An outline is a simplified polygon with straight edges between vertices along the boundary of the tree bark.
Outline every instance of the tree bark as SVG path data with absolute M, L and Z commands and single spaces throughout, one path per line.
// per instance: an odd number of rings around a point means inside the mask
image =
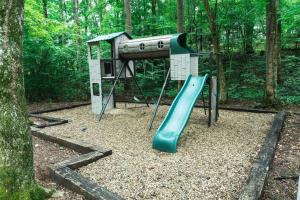
M 222 103 L 223 102 L 227 101 L 227 92 L 225 74 L 225 69 L 220 52 L 220 44 L 219 33 L 218 28 L 216 23 L 217 15 L 217 0 L 216 0 L 215 5 L 215 12 L 213 16 L 213 14 L 210 7 L 209 2 L 208 0 L 201 0 L 203 1 L 208 18 L 211 35 L 213 46 L 213 50 L 214 54 L 218 67 L 218 73 L 219 93 L 219 99 Z
M 266 21 L 266 72 L 265 95 L 265 103 L 272 105 L 276 103 L 276 97 L 277 77 L 277 70 L 279 65 L 280 57 L 280 50 L 279 46 L 280 42 L 278 21 L 279 7 L 279 0 L 267 0 L 267 9 L 266 14 L 267 12 Z
M 245 21 L 244 26 L 244 39 L 245 43 L 244 48 L 244 53 L 249 54 L 255 53 L 254 52 L 253 44 L 254 32 L 254 26 L 255 16 L 253 17 L 251 17 Z M 245 4 L 246 9 L 252 8 L 254 6 L 254 2 L 252 0 L 248 0 L 244 2 Z
M 124 8 L 126 17 L 125 18 L 125 29 L 127 33 L 132 34 L 132 26 L 131 15 L 130 0 L 124 0 Z
M 156 14 L 157 0 L 152 0 L 151 3 L 151 11 L 153 16 L 157 15 Z
M 24 0 L 10 0 L 6 1 L 0 1 L 0 197 L 4 198 L 7 192 L 7 197 L 12 198 L 18 193 L 34 184 L 33 158 L 31 137 L 27 114 L 24 90 L 24 86 L 22 62 L 22 40 L 23 22 Z
M 47 5 L 47 0 L 43 0 L 43 13 L 45 18 L 48 18 L 48 14 Z
M 63 24 L 65 23 L 65 2 L 64 0 L 60 0 L 60 19 Z M 64 33 L 62 33 L 62 35 L 60 37 L 60 42 L 62 46 L 65 42 Z
M 184 31 L 184 11 L 183 0 L 177 0 L 177 32 L 179 33 L 183 33 Z M 180 90 L 183 84 L 183 81 L 182 80 L 178 80 L 178 90 Z
M 77 45 L 77 63 L 79 66 L 80 62 L 80 55 L 81 51 L 80 53 L 81 39 L 80 27 L 79 10 L 79 0 L 74 0 L 74 15 L 75 27 L 77 35 L 76 41 Z
M 183 0 L 177 0 L 177 32 L 179 33 L 183 33 L 184 31 L 184 13 L 183 15 L 184 11 Z
M 244 51 L 246 54 L 250 54 L 254 53 L 253 43 L 254 31 L 254 23 L 251 21 L 247 21 L 249 22 L 246 22 L 244 26 L 245 34 L 245 42 Z

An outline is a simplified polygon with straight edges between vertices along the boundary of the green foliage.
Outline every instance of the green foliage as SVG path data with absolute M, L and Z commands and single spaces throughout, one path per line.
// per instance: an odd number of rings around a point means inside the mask
M 89 79 L 85 41 L 99 35 L 120 31 L 124 31 L 124 25 L 125 15 L 122 1 L 114 1 L 110 0 L 96 1 L 85 0 L 81 1 L 79 6 L 80 26 L 80 56 L 77 55 L 77 40 L 78 36 L 73 16 L 74 8 L 73 1 L 47 0 L 48 20 L 43 15 L 42 0 L 27 0 L 25 5 L 24 52 L 25 82 L 27 98 L 32 101 L 45 100 L 81 100 L 89 98 Z M 265 31 L 266 1 L 253 0 L 245 1 L 223 0 L 212 6 L 213 13 L 217 11 L 217 22 L 220 34 L 221 49 L 224 54 L 223 58 L 225 63 L 229 99 L 261 101 L 264 95 L 265 73 L 265 60 L 264 56 L 265 42 Z M 176 0 L 159 0 L 155 1 L 133 0 L 131 5 L 133 37 L 142 37 L 146 36 L 176 33 Z M 185 29 L 189 34 L 188 44 L 198 52 L 203 51 L 208 52 L 212 50 L 209 26 L 205 9 L 202 2 L 198 0 L 190 0 L 184 5 Z M 162 60 L 137 62 L 137 79 L 146 96 L 158 98 L 168 67 L 168 63 L 164 64 Z M 294 48 L 300 42 L 299 35 L 300 18 L 299 11 L 300 5 L 297 0 L 282 0 L 281 5 L 282 48 Z M 292 59 L 282 58 L 282 70 L 280 76 L 283 81 L 278 83 L 278 98 L 285 103 L 299 103 L 299 96 L 297 88 L 299 81 L 299 65 L 296 57 Z M 215 62 L 209 63 L 208 58 L 200 58 L 199 74 L 217 74 Z M 164 96 L 173 98 L 177 93 L 177 81 L 170 81 Z M 255 54 L 249 56 L 239 57 L 248 53 L 247 44 L 253 47 Z M 116 91 L 121 95 L 125 94 L 123 82 L 117 86 Z M 111 82 L 106 80 L 104 90 L 106 94 L 110 91 Z M 104 57 L 110 56 L 104 44 L 101 52 Z M 137 88 L 131 83 L 132 93 L 138 93 Z M 211 6 L 216 2 L 212 1 Z M 157 3 L 154 7 L 153 2 Z
M 0 169 L 0 177 L 1 181 L 0 188 L 0 200 L 43 200 L 47 199 L 51 197 L 53 193 L 53 191 L 50 192 L 46 192 L 43 188 L 36 184 L 32 184 L 28 186 L 23 186 L 23 188 L 14 188 L 15 184 L 13 184 L 17 181 L 18 177 L 16 174 L 11 174 L 15 171 L 8 169 L 8 167 L 3 167 L 1 168 Z

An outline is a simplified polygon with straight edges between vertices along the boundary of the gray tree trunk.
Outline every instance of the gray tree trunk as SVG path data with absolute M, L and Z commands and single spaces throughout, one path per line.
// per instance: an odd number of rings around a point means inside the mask
M 217 13 L 217 0 L 216 0 L 215 5 L 215 11 L 214 15 L 212 14 L 210 6 L 208 0 L 202 0 L 204 4 L 207 13 L 209 24 L 210 29 L 212 37 L 213 49 L 213 50 L 216 60 L 218 67 L 218 73 L 219 93 L 219 99 L 222 103 L 223 102 L 227 101 L 227 92 L 225 74 L 225 69 L 220 52 L 220 44 L 219 33 L 218 28 L 216 23 Z
M 177 32 L 179 33 L 183 33 L 184 31 L 184 11 L 183 0 L 177 0 Z M 178 83 L 178 90 L 180 90 L 183 84 L 183 81 L 179 80 Z
M 81 39 L 80 27 L 79 10 L 79 0 L 74 0 L 74 17 L 75 25 L 77 36 L 76 40 L 77 44 L 77 64 L 79 65 L 81 63 L 80 59 L 80 55 L 81 51 L 80 53 Z
M 8 0 L 6 1 L 0 1 L 0 196 L 5 196 L 5 192 L 11 197 L 18 192 L 30 187 L 34 182 L 33 160 L 32 145 L 29 123 L 28 124 L 26 105 L 24 91 L 24 86 L 22 62 L 22 40 L 23 16 L 24 4 L 23 0 Z
M 132 26 L 131 15 L 130 0 L 124 0 L 124 3 L 125 17 L 126 15 L 125 20 L 125 29 L 127 33 L 132 34 Z
M 276 100 L 277 75 L 277 70 L 279 65 L 280 59 L 280 48 L 279 46 L 280 42 L 278 21 L 279 7 L 279 0 L 267 0 L 267 6 L 266 29 L 266 72 L 265 95 L 265 102 L 268 104 L 274 104 Z

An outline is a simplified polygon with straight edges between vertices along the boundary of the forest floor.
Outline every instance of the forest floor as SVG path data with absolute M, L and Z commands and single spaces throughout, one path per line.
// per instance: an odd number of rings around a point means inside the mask
M 298 178 L 300 174 L 300 115 L 292 115 L 288 116 L 285 122 L 284 128 L 281 134 L 281 139 L 278 144 L 272 166 L 268 177 L 266 186 L 264 190 L 264 195 L 262 199 L 267 200 L 279 200 L 283 199 L 288 200 L 295 200 L 297 196 L 297 188 Z
M 112 164 L 119 164 L 124 166 L 124 162 L 127 166 L 127 159 L 131 159 L 137 156 L 134 160 L 139 159 L 144 159 L 149 155 L 147 154 L 142 158 L 138 156 L 139 148 L 139 144 L 142 143 L 142 150 L 149 148 L 144 146 L 145 142 L 147 143 L 151 143 L 151 137 L 150 139 L 143 133 L 141 135 L 140 131 L 129 131 L 131 123 L 137 123 L 145 129 L 146 124 L 141 124 L 139 118 L 144 118 L 148 115 L 147 120 L 151 114 L 144 110 L 148 108 L 146 108 L 141 105 L 135 104 L 127 104 L 127 107 L 142 107 L 140 108 L 130 108 L 124 111 L 125 106 L 122 102 L 118 107 L 122 108 L 114 111 L 108 115 L 106 115 L 110 117 L 104 117 L 104 120 L 109 120 L 118 121 L 118 116 L 125 115 L 130 120 L 122 120 L 118 122 L 123 124 L 123 126 L 119 125 L 107 131 L 114 132 L 109 134 L 111 136 L 116 136 L 115 133 L 119 135 L 116 137 L 116 141 L 120 140 L 115 145 L 114 142 L 109 139 L 103 143 L 102 142 L 103 147 L 113 148 L 113 155 L 117 155 L 118 157 L 116 160 L 111 157 L 106 158 L 101 160 L 86 167 L 80 170 L 84 175 L 97 182 L 101 185 L 109 188 L 109 189 L 118 193 L 122 196 L 126 198 L 138 198 L 142 199 L 146 198 L 150 196 L 151 200 L 159 197 L 159 191 L 154 192 L 144 191 L 148 185 L 143 185 L 142 188 L 133 188 L 131 192 L 138 192 L 137 196 L 128 196 L 128 192 L 130 192 L 130 188 L 126 188 L 126 180 L 124 184 L 124 177 L 121 177 L 127 175 L 124 168 L 110 169 Z M 264 191 L 263 199 L 269 200 L 270 199 L 294 199 L 297 192 L 297 184 L 296 179 L 290 178 L 288 177 L 292 176 L 293 177 L 299 174 L 300 160 L 300 146 L 299 148 L 300 138 L 299 134 L 300 132 L 300 115 L 292 115 L 287 117 L 284 130 L 283 129 L 282 138 L 279 143 L 277 148 L 275 158 L 268 178 L 266 187 Z M 199 187 L 196 183 L 190 184 L 191 188 L 192 189 L 188 189 L 180 185 L 180 182 L 188 182 L 186 178 L 189 177 L 188 173 L 193 174 L 190 176 L 195 176 L 194 172 L 190 171 L 190 169 L 193 165 L 193 162 L 198 164 L 194 166 L 199 170 L 197 166 L 201 164 L 205 164 L 205 160 L 199 162 L 196 158 L 190 159 L 188 157 L 187 152 L 194 153 L 198 156 L 202 154 L 197 148 L 195 152 L 191 151 L 191 148 L 181 155 L 182 157 L 173 162 L 183 162 L 182 164 L 174 169 L 179 177 L 179 180 L 174 180 L 169 176 L 167 176 L 167 180 L 163 181 L 163 185 L 156 185 L 162 180 L 153 180 L 154 177 L 161 179 L 156 176 L 153 176 L 151 171 L 162 173 L 165 171 L 157 171 L 157 167 L 161 167 L 157 163 L 149 162 L 144 165 L 142 172 L 147 174 L 147 176 L 142 177 L 142 174 L 136 173 L 140 175 L 138 176 L 131 174 L 132 177 L 128 180 L 131 181 L 134 179 L 145 179 L 141 182 L 145 182 L 142 184 L 147 184 L 149 180 L 156 182 L 154 185 L 150 186 L 150 191 L 152 187 L 163 187 L 162 191 L 168 195 L 174 195 L 178 197 L 183 197 L 179 190 L 173 185 L 170 189 L 173 187 L 173 194 L 170 194 L 168 190 L 170 186 L 164 184 L 170 182 L 170 177 L 172 181 L 179 182 L 180 190 L 187 192 L 191 198 L 195 198 L 191 192 L 188 191 L 195 191 L 193 187 Z M 70 120 L 69 125 L 77 122 L 77 128 L 75 132 L 69 135 L 62 134 L 63 136 L 78 138 L 78 137 L 91 143 L 95 142 L 93 135 L 98 134 L 99 137 L 101 137 L 101 133 L 103 132 L 103 127 L 95 127 L 93 126 L 89 127 L 89 120 L 93 121 L 94 119 L 93 115 L 90 112 L 90 106 L 84 106 L 86 107 L 76 108 L 71 110 L 67 110 L 50 113 L 44 114 L 54 117 L 58 117 Z M 221 169 L 226 168 L 227 174 L 222 174 L 219 176 L 225 176 L 226 180 L 228 180 L 228 175 L 232 179 L 236 180 L 240 179 L 239 182 L 245 179 L 249 172 L 253 160 L 260 147 L 264 135 L 260 135 L 258 139 L 252 147 L 253 152 L 251 154 L 250 150 L 251 148 L 247 147 L 247 151 L 249 157 L 249 161 L 245 165 L 244 161 L 237 161 L 235 158 L 235 162 L 243 162 L 239 164 L 237 163 L 230 163 L 234 166 L 238 165 L 238 173 L 233 172 L 230 165 L 226 164 L 222 164 L 218 162 L 221 167 Z M 221 191 L 219 194 L 222 199 L 228 199 L 237 198 L 239 190 L 241 186 L 239 184 L 235 185 L 231 185 L 231 180 L 230 182 L 222 185 L 219 189 Z M 188 136 L 184 139 L 185 135 L 189 135 L 194 126 L 193 123 L 200 123 L 198 120 L 203 118 L 205 122 L 205 116 L 200 117 L 196 114 L 191 116 L 192 122 L 190 125 L 191 129 L 187 131 L 188 132 L 182 135 L 184 136 L 181 140 L 179 147 L 180 150 L 182 143 L 186 144 L 191 143 L 199 137 L 197 134 L 197 138 Z M 52 185 L 59 190 L 64 192 L 65 196 L 64 198 L 54 198 L 57 199 L 68 199 L 70 195 L 70 199 L 82 199 L 82 197 L 78 195 L 76 196 L 71 196 L 76 194 L 61 187 L 50 181 L 49 183 L 46 183 L 46 185 Z M 139 135 L 140 134 L 143 138 L 137 137 L 140 139 L 133 141 L 134 145 L 120 145 L 120 141 L 121 142 L 125 139 L 120 137 L 128 137 L 128 134 L 137 136 L 135 134 Z M 200 173 L 196 175 L 200 180 L 204 179 L 205 185 L 210 185 L 206 182 L 216 181 L 214 177 L 205 175 Z M 40 103 L 42 104 L 34 104 L 29 107 L 31 111 L 35 111 L 50 108 L 46 104 Z M 93 170 L 95 173 L 99 173 L 99 169 L 105 170 L 105 165 L 111 176 L 104 177 L 100 177 L 94 176 Z M 222 144 L 221 145 L 226 152 L 225 155 L 230 153 L 230 158 L 237 156 L 228 150 L 228 145 L 230 146 L 232 142 L 229 143 Z M 70 105 L 70 103 L 51 103 L 51 108 L 62 107 L 60 106 Z M 249 106 L 247 103 L 243 103 L 239 104 L 237 103 L 233 103 L 228 105 L 237 107 L 240 106 L 253 108 L 253 106 Z M 296 112 L 300 111 L 299 106 L 290 106 L 285 108 L 287 110 Z M 238 113 L 240 112 L 221 111 L 225 114 L 222 116 L 229 117 L 227 116 L 236 117 L 234 113 Z M 214 170 L 221 170 L 218 168 L 213 168 L 214 159 L 210 158 L 206 160 Z M 170 175 L 174 174 L 175 171 L 172 171 L 172 167 L 168 167 L 170 163 L 162 163 L 163 167 L 167 166 L 170 172 Z M 158 121 L 162 120 L 165 113 L 167 109 L 164 109 L 163 113 L 160 116 Z M 166 158 L 165 155 L 160 155 L 160 153 L 156 159 Z M 60 129 L 61 126 L 48 128 L 53 130 Z M 206 134 L 211 136 L 209 137 L 215 137 L 209 130 Z M 134 171 L 130 170 L 129 174 L 130 173 L 139 172 L 136 167 Z M 195 109 L 197 113 L 203 112 L 203 109 Z M 67 152 L 61 158 L 61 160 L 70 154 Z M 203 194 L 209 199 L 209 191 Z M 93 129 L 97 129 L 96 133 L 91 133 L 90 130 Z M 186 159 L 192 162 L 192 163 L 186 163 L 182 161 Z M 217 182 L 221 183 L 224 181 L 218 177 Z M 69 132 L 68 128 L 63 128 L 63 132 Z M 117 178 L 123 179 L 116 182 L 112 180 Z M 159 122 L 154 123 L 154 127 L 158 127 Z M 226 136 L 226 130 L 224 135 L 221 133 L 218 137 Z M 183 164 L 187 164 L 187 168 L 181 168 Z M 130 152 L 130 148 L 134 148 L 134 151 Z M 121 156 L 117 154 L 124 154 L 124 151 L 126 155 Z M 245 119 L 252 121 L 251 117 Z M 247 137 L 248 138 L 242 138 L 245 140 L 252 139 Z M 90 116 L 86 116 L 82 113 L 86 113 Z M 134 163 L 136 165 L 140 167 L 139 163 Z M 229 188 L 223 188 L 229 184 Z M 83 122 L 79 119 L 84 117 Z M 198 129 L 201 127 L 194 127 L 194 129 Z M 60 155 L 54 152 L 53 155 Z M 206 123 L 201 122 L 202 126 Z M 218 148 L 214 148 L 214 151 L 219 149 Z M 78 114 L 79 118 L 77 118 L 76 113 Z M 67 124 L 62 127 L 69 126 Z M 86 129 L 87 127 L 87 131 L 81 131 Z M 119 133 L 123 131 L 123 135 Z M 118 148 L 118 146 L 122 146 L 122 148 Z M 224 162 L 224 158 L 220 159 Z M 282 180 L 274 180 L 278 178 Z M 252 114 L 254 115 L 259 116 L 258 114 Z M 271 115 L 263 115 L 266 116 L 273 116 Z M 45 152 L 50 152 L 47 149 Z M 44 151 L 41 151 L 42 156 Z M 128 164 L 133 166 L 133 163 Z M 133 184 L 134 187 L 138 185 Z M 119 190 L 122 188 L 123 192 Z M 140 189 L 139 192 L 135 190 Z M 238 177 L 232 178 L 237 175 Z M 152 133 L 148 135 L 154 135 Z M 218 146 L 218 143 L 214 144 Z M 64 149 L 59 151 L 65 151 Z M 239 152 L 241 154 L 245 152 Z M 115 161 L 119 159 L 121 161 Z M 117 172 L 120 175 L 116 175 Z M 106 182 L 112 182 L 110 183 L 104 183 Z M 43 167 L 45 166 L 42 162 Z M 203 134 L 201 132 L 200 136 Z M 188 195 L 184 197 L 189 197 Z M 200 158 L 203 160 L 203 157 Z M 79 102 L 75 102 L 74 104 Z M 138 113 L 136 112 L 138 109 Z M 96 137 L 96 141 L 98 140 Z M 270 124 L 267 125 L 270 126 Z M 100 139 L 103 140 L 103 138 Z M 50 154 L 46 153 L 44 154 Z M 168 161 L 171 162 L 171 160 Z M 216 194 L 216 192 L 213 193 Z
M 43 187 L 51 190 L 55 190 L 54 198 L 50 198 L 50 200 L 81 200 L 85 199 L 81 196 L 59 185 L 52 180 L 50 176 L 49 170 L 49 166 L 53 165 L 57 163 L 75 156 L 78 154 L 72 150 L 68 149 L 57 144 L 45 141 L 36 137 L 32 137 L 33 141 L 34 159 L 34 163 L 35 175 L 38 183 L 42 185 Z

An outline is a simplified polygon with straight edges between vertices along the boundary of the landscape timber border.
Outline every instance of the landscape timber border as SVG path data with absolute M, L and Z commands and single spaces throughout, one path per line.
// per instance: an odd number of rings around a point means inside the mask
M 113 154 L 111 150 L 106 151 L 90 145 L 71 139 L 59 137 L 55 137 L 33 127 L 32 134 L 45 140 L 56 143 L 75 150 L 80 153 L 86 153 L 82 155 L 82 159 L 78 158 L 67 160 L 57 164 L 51 168 L 51 172 L 56 181 L 66 187 L 91 199 L 122 199 L 122 198 L 106 189 L 99 186 L 95 183 L 85 178 L 76 171 L 73 170 L 86 165 L 99 159 Z M 241 200 L 257 200 L 261 197 L 266 180 L 269 169 L 273 161 L 273 159 L 283 126 L 284 126 L 285 117 L 290 112 L 256 109 L 247 108 L 225 107 L 219 106 L 219 109 L 243 112 L 262 113 L 269 113 L 276 114 L 273 121 L 271 129 L 267 135 L 258 155 L 255 162 L 252 167 L 246 182 L 244 185 L 239 198 Z M 90 103 L 82 103 L 78 104 L 57 108 L 34 112 L 40 114 L 46 112 L 52 112 L 66 109 L 77 108 L 75 107 L 90 105 Z M 121 101 L 117 102 L 130 103 L 136 103 L 138 102 Z M 204 108 L 200 105 L 194 106 Z M 162 105 L 171 105 L 166 103 Z M 74 178 L 72 182 L 72 177 Z
M 249 175 L 246 182 L 243 187 L 242 191 L 239 197 L 239 200 L 256 200 L 260 199 L 263 191 L 267 176 L 268 172 L 273 161 L 274 156 L 277 145 L 280 138 L 282 129 L 284 125 L 286 114 L 285 112 L 278 112 L 275 117 L 271 129 L 267 135 L 263 144 L 258 154 L 255 162 L 253 165 Z
M 36 128 L 44 128 L 46 127 L 59 125 L 63 124 L 68 123 L 68 120 L 57 118 L 46 116 L 45 116 L 38 114 L 29 114 L 29 117 L 38 118 L 42 119 L 48 122 L 48 123 L 39 124 L 39 125 L 34 124 L 30 125 Z
M 46 124 L 36 125 L 31 125 L 31 131 L 32 135 L 41 139 L 72 149 L 77 152 L 82 154 L 78 156 L 58 163 L 53 166 L 49 166 L 50 173 L 55 182 L 77 193 L 81 194 L 87 198 L 93 200 L 97 200 L 101 199 L 106 200 L 121 200 L 122 198 L 116 194 L 111 192 L 105 188 L 100 186 L 94 182 L 84 177 L 79 173 L 77 169 L 81 167 L 89 164 L 112 154 L 112 150 L 107 150 L 97 146 L 90 145 L 86 143 L 72 139 L 56 136 L 51 135 L 40 129 L 46 127 L 59 125 L 69 122 L 67 120 L 34 114 L 29 114 L 29 117 L 40 118 L 44 120 L 50 122 Z M 46 110 L 46 112 L 51 112 L 63 109 L 69 109 L 74 108 L 74 105 L 68 107 L 52 109 Z M 86 105 L 86 104 L 75 105 L 75 107 Z M 38 112 L 34 112 L 40 114 L 44 112 L 43 110 Z
M 74 158 L 69 159 L 58 163 L 53 166 L 49 167 L 51 176 L 57 183 L 71 190 L 84 196 L 89 199 L 96 200 L 102 199 L 105 200 L 121 200 L 122 198 L 116 194 L 111 192 L 105 188 L 100 186 L 94 182 L 84 177 L 79 173 L 77 169 L 81 167 L 89 164 L 112 154 L 112 150 L 106 150 L 102 148 L 95 146 L 90 145 L 86 143 L 72 139 L 65 138 L 51 135 L 40 129 L 31 126 L 32 135 L 44 140 L 75 150 L 77 152 L 82 154 Z

